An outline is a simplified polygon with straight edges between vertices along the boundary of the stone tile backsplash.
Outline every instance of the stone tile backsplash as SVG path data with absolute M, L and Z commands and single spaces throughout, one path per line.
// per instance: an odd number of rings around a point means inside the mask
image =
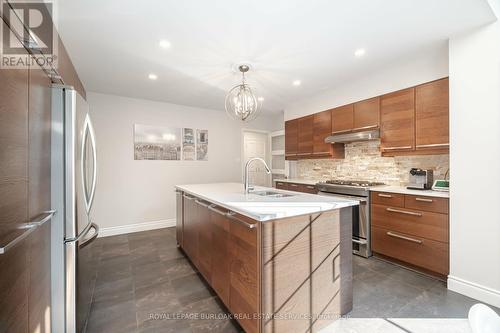
M 297 161 L 296 172 L 298 178 L 314 179 L 323 180 L 340 178 L 345 179 L 357 179 L 383 182 L 389 185 L 397 185 L 404 186 L 408 183 L 409 177 L 409 170 L 413 167 L 425 169 L 432 169 L 434 172 L 434 179 L 443 179 L 445 174 L 449 167 L 449 155 L 430 155 L 412 156 L 382 157 L 379 150 L 380 140 L 346 144 L 345 149 L 346 156 L 344 160 L 335 159 L 301 160 Z

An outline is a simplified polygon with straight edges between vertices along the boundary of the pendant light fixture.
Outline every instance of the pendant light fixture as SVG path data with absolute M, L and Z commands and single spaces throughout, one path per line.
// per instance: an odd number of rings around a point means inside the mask
M 248 84 L 245 81 L 245 73 L 251 69 L 248 65 L 243 64 L 237 67 L 242 74 L 242 83 L 232 88 L 225 97 L 225 109 L 227 114 L 234 119 L 242 121 L 251 121 L 257 117 L 261 110 L 261 105 L 259 105 L 259 101 Z

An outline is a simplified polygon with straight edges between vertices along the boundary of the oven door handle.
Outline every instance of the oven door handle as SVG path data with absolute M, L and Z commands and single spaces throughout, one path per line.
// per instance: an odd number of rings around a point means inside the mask
M 366 245 L 367 244 L 367 240 L 362 240 L 354 239 L 353 237 L 352 242 L 363 245 Z

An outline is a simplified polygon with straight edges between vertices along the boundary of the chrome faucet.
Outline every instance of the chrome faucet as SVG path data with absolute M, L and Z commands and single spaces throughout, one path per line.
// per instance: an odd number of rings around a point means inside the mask
M 253 187 L 250 187 L 248 181 L 249 183 L 249 165 L 254 161 L 258 160 L 262 162 L 264 164 L 267 174 L 270 174 L 271 172 L 266 162 L 261 158 L 260 158 L 257 157 L 249 159 L 246 163 L 245 168 L 244 187 L 245 194 L 250 192 L 250 190 L 253 190 Z

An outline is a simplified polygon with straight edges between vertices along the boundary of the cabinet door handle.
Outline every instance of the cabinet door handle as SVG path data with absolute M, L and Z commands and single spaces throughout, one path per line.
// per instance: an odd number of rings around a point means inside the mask
M 407 211 L 396 209 L 390 208 L 386 208 L 386 211 L 397 213 L 399 213 L 409 215 L 421 217 L 422 215 L 422 213 Z
M 298 153 L 295 155 L 300 156 L 312 155 L 310 154 L 312 153 Z
M 231 219 L 240 224 L 241 224 L 250 229 L 257 227 L 257 226 L 256 222 L 255 224 L 248 223 L 244 221 L 239 219 L 234 216 L 237 213 L 229 211 L 225 212 L 224 212 L 216 208 L 215 209 L 215 205 L 210 205 L 209 204 L 208 209 L 226 217 Z
M 207 204 L 197 199 L 196 198 L 195 203 L 196 203 L 206 208 L 207 208 L 211 205 L 213 204 Z
M 412 146 L 400 146 L 396 147 L 384 147 L 381 149 L 386 150 L 404 150 L 411 149 L 414 147 Z
M 419 244 L 422 244 L 422 241 L 420 240 L 409 237 L 408 237 L 401 235 L 396 234 L 389 231 L 386 234 L 389 236 L 396 238 L 402 239 L 405 240 Z
M 432 144 L 420 145 L 416 145 L 417 148 L 423 148 L 440 147 L 449 147 L 449 143 L 443 143 L 441 144 Z
M 390 198 L 394 197 L 393 196 L 388 194 L 383 194 L 382 193 L 378 194 L 379 197 Z
M 422 198 L 417 198 L 419 197 L 415 198 L 416 201 L 425 202 L 432 203 L 433 201 L 432 199 Z

